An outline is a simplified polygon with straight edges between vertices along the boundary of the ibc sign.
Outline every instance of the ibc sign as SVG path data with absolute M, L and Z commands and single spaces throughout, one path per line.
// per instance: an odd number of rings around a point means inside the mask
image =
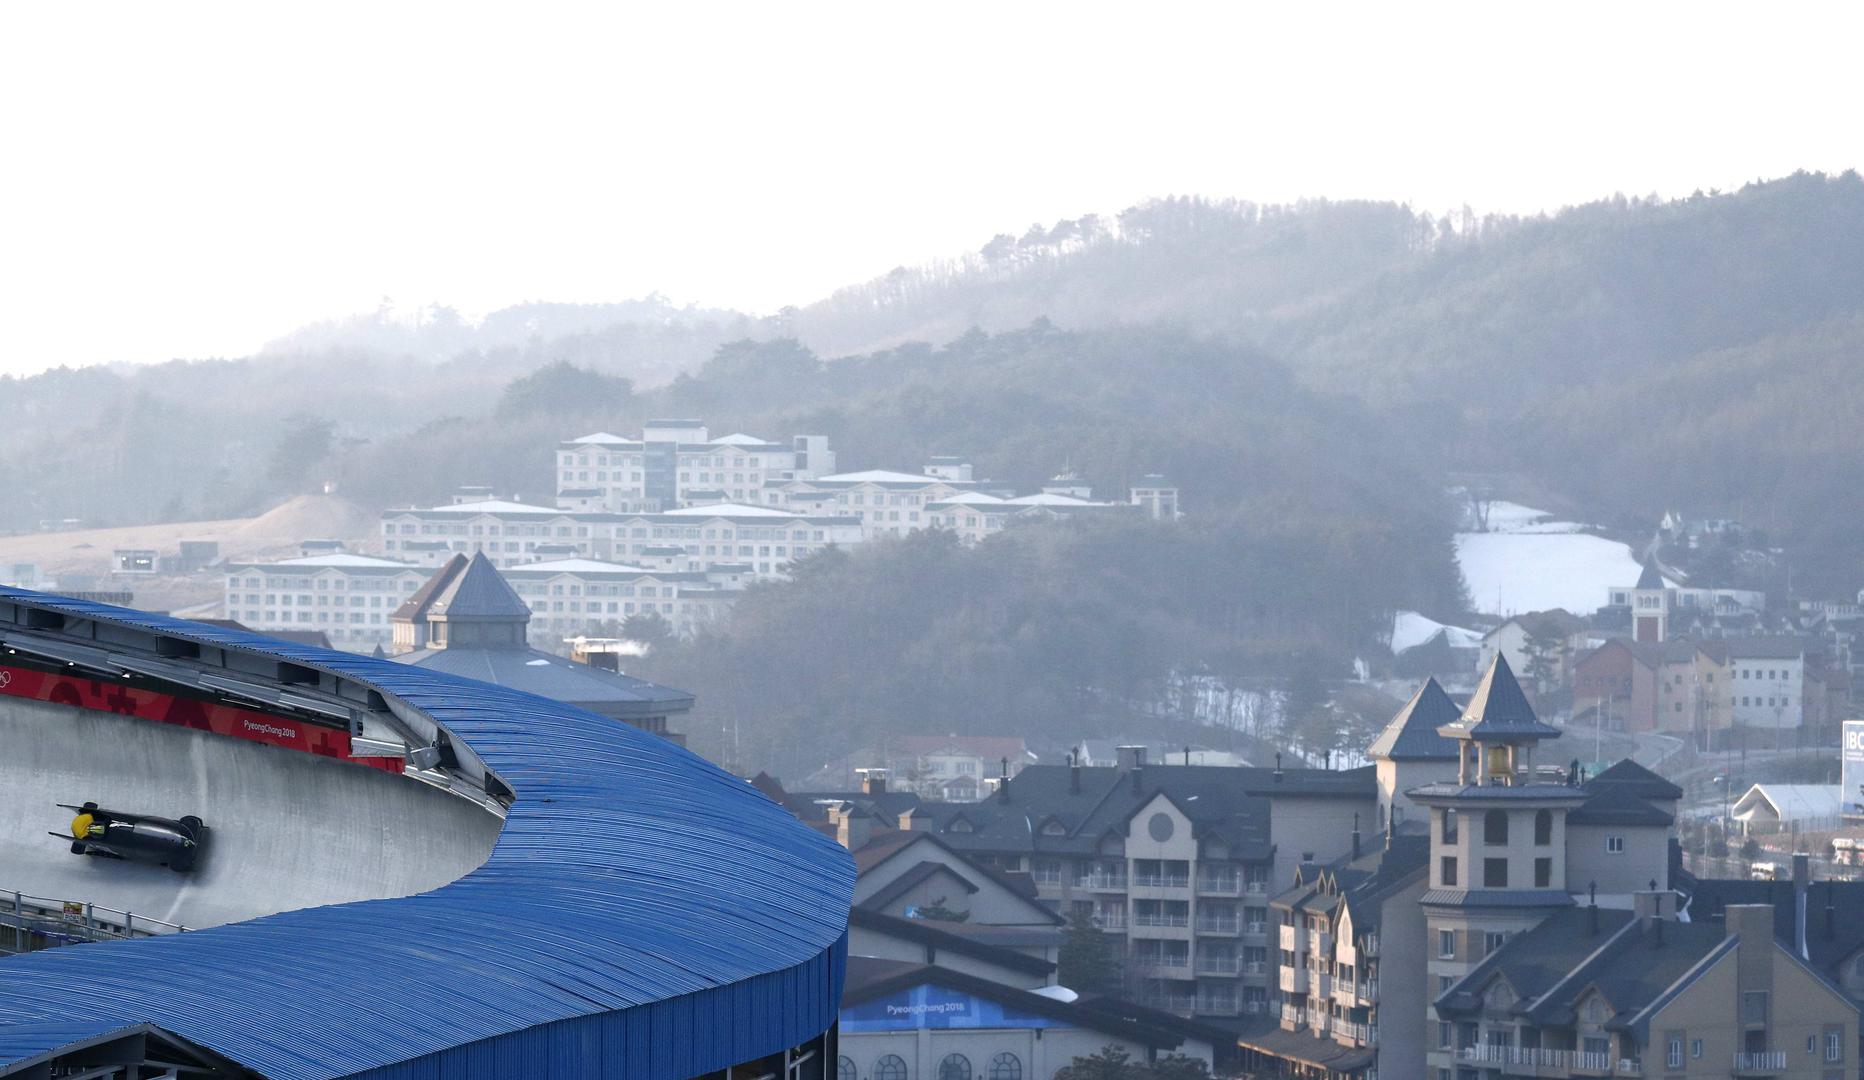
M 1845 721 L 1842 726 L 1841 773 L 1841 814 L 1849 819 L 1864 819 L 1864 721 Z

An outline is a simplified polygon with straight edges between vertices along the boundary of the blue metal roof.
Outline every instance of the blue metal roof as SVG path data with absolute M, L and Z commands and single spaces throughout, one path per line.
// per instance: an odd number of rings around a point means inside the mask
M 842 847 L 807 828 L 743 781 L 664 740 L 548 699 L 408 666 L 87 602 L 0 587 L 1 600 L 288 660 L 359 681 L 426 713 L 469 747 L 517 793 L 494 851 L 483 867 L 442 888 L 417 896 L 298 910 L 176 936 L 57 949 L 0 960 L 0 1067 L 106 1033 L 148 1023 L 277 1080 L 341 1077 L 690 1077 L 781 1050 L 812 1038 L 835 1021 L 855 869 Z

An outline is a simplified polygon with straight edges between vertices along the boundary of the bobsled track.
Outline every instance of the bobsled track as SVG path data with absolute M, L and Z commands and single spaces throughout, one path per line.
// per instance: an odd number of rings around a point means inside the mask
M 823 1077 L 832 1053 L 854 869 L 846 853 L 735 777 L 662 739 L 560 703 L 409 666 L 75 600 L 0 587 L 0 916 L 11 910 L 15 891 L 133 913 L 158 933 L 0 957 L 0 1077 L 251 1078 L 691 1077 L 715 1074 Z M 203 819 L 208 836 L 194 872 L 70 853 L 68 805 L 93 801 L 120 813 Z

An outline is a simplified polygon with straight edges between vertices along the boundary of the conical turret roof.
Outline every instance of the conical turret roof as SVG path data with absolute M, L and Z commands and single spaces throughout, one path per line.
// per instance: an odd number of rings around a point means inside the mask
M 1656 559 L 1654 555 L 1648 555 L 1644 561 L 1641 574 L 1634 588 L 1638 590 L 1657 590 L 1664 589 L 1666 585 Z
M 1513 741 L 1523 739 L 1558 738 L 1560 732 L 1539 720 L 1504 656 L 1498 652 L 1490 668 L 1484 675 L 1459 719 L 1438 729 L 1440 734 L 1455 739 L 1486 741 Z
M 1439 734 L 1439 729 L 1456 722 L 1460 716 L 1459 708 L 1433 677 L 1428 679 L 1386 726 L 1367 751 L 1370 757 L 1389 760 L 1458 760 L 1459 753 L 1456 742 Z
M 451 620 L 503 621 L 512 620 L 528 623 L 531 613 L 529 607 L 483 553 L 475 553 L 463 572 L 454 576 L 434 598 L 429 608 L 430 617 Z

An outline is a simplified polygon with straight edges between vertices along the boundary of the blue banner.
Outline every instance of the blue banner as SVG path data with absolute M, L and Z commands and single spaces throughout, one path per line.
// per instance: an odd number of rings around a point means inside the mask
M 998 1029 L 1069 1028 L 1073 1025 L 998 1002 L 931 984 L 921 984 L 903 992 L 841 1009 L 840 1020 L 843 1031 L 891 1031 L 920 1029 Z

